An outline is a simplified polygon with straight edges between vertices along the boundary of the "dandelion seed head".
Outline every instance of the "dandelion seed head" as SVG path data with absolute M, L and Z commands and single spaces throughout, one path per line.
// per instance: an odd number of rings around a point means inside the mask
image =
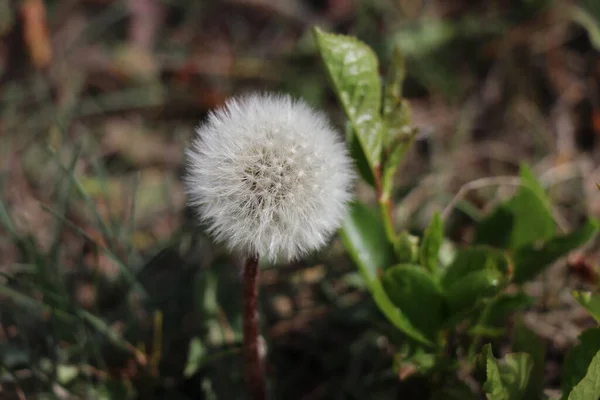
M 255 94 L 229 100 L 224 107 L 209 114 L 207 121 L 197 128 L 197 137 L 187 152 L 188 169 L 185 181 L 190 203 L 215 239 L 226 244 L 229 249 L 247 255 L 261 255 L 273 261 L 280 257 L 288 262 L 324 245 L 340 224 L 346 212 L 347 204 L 351 197 L 351 185 L 354 177 L 352 165 L 344 144 L 330 125 L 326 117 L 302 102 L 285 95 Z

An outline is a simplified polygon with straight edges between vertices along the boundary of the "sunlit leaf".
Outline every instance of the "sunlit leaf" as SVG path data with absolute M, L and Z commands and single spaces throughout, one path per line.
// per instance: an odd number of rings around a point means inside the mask
M 381 99 L 381 86 L 378 68 L 378 59 L 370 47 L 353 37 L 326 33 L 315 27 L 314 31 L 320 54 L 336 93 L 353 128 L 364 150 L 367 159 L 372 169 L 379 168 L 384 136 L 384 127 L 380 117 Z

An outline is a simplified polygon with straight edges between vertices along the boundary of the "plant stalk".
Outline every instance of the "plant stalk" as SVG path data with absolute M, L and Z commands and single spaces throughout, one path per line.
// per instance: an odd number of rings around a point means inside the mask
M 263 362 L 259 346 L 259 333 L 257 304 L 258 300 L 258 278 L 259 272 L 258 261 L 258 257 L 248 257 L 245 262 L 243 274 L 243 327 L 244 341 L 243 345 L 246 364 L 246 382 L 249 399 L 254 400 L 264 400 L 267 398 L 266 393 L 266 385 Z

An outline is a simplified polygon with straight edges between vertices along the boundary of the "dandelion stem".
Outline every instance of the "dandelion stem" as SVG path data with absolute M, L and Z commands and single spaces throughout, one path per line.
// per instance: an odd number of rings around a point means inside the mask
M 259 334 L 257 304 L 258 296 L 258 278 L 259 272 L 258 261 L 258 257 L 248 257 L 244 266 L 243 299 L 243 322 L 244 344 L 244 350 L 246 361 L 246 381 L 249 399 L 254 400 L 266 400 L 266 386 L 262 359 L 259 347 Z

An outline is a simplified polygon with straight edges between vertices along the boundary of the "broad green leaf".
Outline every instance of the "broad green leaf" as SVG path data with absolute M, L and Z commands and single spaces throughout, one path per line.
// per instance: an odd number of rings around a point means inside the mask
M 582 227 L 568 234 L 559 236 L 554 236 L 541 245 L 529 244 L 517 249 L 514 256 L 515 269 L 513 281 L 520 284 L 532 279 L 559 258 L 566 255 L 571 251 L 584 244 L 591 239 L 598 232 L 599 225 L 596 220 L 588 220 Z
M 372 187 L 374 188 L 376 187 L 373 172 L 365 155 L 365 153 L 356 135 L 352 129 L 351 125 L 348 123 L 346 139 L 350 152 L 355 164 L 358 171 L 362 179 Z
M 367 159 L 372 169 L 376 169 L 380 166 L 384 135 L 384 127 L 380 116 L 381 100 L 381 88 L 377 57 L 370 47 L 353 37 L 326 33 L 315 27 L 314 33 L 320 54 L 336 93 L 364 150 Z
M 589 366 L 586 374 L 583 378 L 573 389 L 569 395 L 568 400 L 598 400 L 600 397 L 600 350 L 593 358 Z
M 573 291 L 572 294 L 575 299 L 590 313 L 597 323 L 600 323 L 600 294 L 592 293 L 591 292 Z
M 348 214 L 342 223 L 341 236 L 345 246 L 353 260 L 356 264 L 372 295 L 379 309 L 393 325 L 412 338 L 428 345 L 432 344 L 392 302 L 384 290 L 379 278 L 384 268 L 393 263 L 393 250 L 387 239 L 384 228 L 378 213 L 359 202 L 355 202 L 351 206 Z
M 420 248 L 420 264 L 432 274 L 437 274 L 438 270 L 438 254 L 442 244 L 444 231 L 443 224 L 440 214 L 436 211 L 428 227 L 425 231 L 423 239 Z
M 486 269 L 478 271 L 471 272 L 445 289 L 446 298 L 452 312 L 457 314 L 475 307 L 480 301 L 495 295 L 501 290 L 505 282 L 502 275 L 499 271 L 492 269 Z
M 555 233 L 555 224 L 551 214 L 550 203 L 545 192 L 528 167 L 522 165 L 520 175 L 521 185 L 516 195 L 501 205 L 488 216 L 478 223 L 476 227 L 475 242 L 479 244 L 485 244 L 500 248 L 515 250 L 522 246 L 532 244 L 537 241 L 550 239 Z
M 469 248 L 459 251 L 450 265 L 444 269 L 441 281 L 444 288 L 448 288 L 461 280 L 471 273 L 486 270 L 494 270 L 508 277 L 511 272 L 511 262 L 504 252 L 492 248 L 487 246 L 474 246 Z
M 526 388 L 524 399 L 539 399 L 543 393 L 544 383 L 545 358 L 546 350 L 543 340 L 520 321 L 516 326 L 513 343 L 513 351 L 525 353 L 530 355 L 533 364 L 529 381 Z
M 493 299 L 490 304 L 488 304 L 481 319 L 481 325 L 487 327 L 504 327 L 508 316 L 518 311 L 520 311 L 530 306 L 534 303 L 534 299 L 522 292 L 512 294 L 508 293 L 503 293 Z
M 447 310 L 443 293 L 431 276 L 420 266 L 404 264 L 392 267 L 385 272 L 382 279 L 384 289 L 391 300 L 420 332 L 429 339 L 434 340 L 443 322 Z
M 593 328 L 585 331 L 580 335 L 578 343 L 570 350 L 565 358 L 563 365 L 563 370 L 561 382 L 561 387 L 563 395 L 561 399 L 566 400 L 571 391 L 584 377 L 593 358 L 600 350 L 600 328 Z
M 524 398 L 525 392 L 533 364 L 529 355 L 524 353 L 514 353 L 508 354 L 501 360 L 497 361 L 493 355 L 491 345 L 488 344 L 483 347 L 483 355 L 485 359 L 486 373 L 486 380 L 483 386 L 486 395 L 489 400 L 519 400 Z
M 382 270 L 394 263 L 393 249 L 387 239 L 384 228 L 378 213 L 363 203 L 355 202 L 350 205 L 348 214 L 342 224 L 342 237 L 348 251 L 368 280 L 377 280 Z

